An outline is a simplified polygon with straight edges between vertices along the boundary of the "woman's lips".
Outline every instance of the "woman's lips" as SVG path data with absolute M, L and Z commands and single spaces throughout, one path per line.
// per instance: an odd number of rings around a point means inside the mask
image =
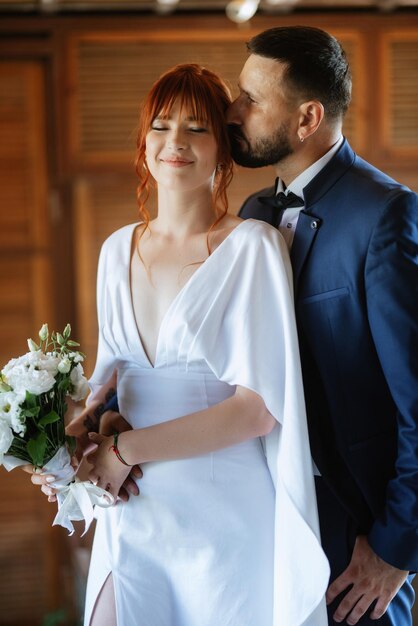
M 193 163 L 193 161 L 184 160 L 176 159 L 161 159 L 162 162 L 172 167 L 177 168 L 183 167 L 189 165 Z

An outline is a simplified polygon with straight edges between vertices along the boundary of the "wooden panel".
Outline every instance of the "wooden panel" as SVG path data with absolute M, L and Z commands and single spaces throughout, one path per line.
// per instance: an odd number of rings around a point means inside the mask
M 44 183 L 45 177 L 41 169 L 43 163 L 36 164 L 37 144 L 40 135 L 33 132 L 42 84 L 41 70 L 36 63 L 10 63 L 0 64 L 0 84 L 1 88 L 0 111 L 0 204 L 1 208 L 0 219 L 0 249 L 19 247 L 23 248 L 32 247 L 34 243 L 31 235 L 40 234 L 32 232 L 32 222 L 38 223 L 38 219 L 30 220 L 32 213 L 39 213 L 45 202 L 37 202 L 38 196 L 45 194 Z
M 50 522 L 50 513 L 49 508 L 42 495 L 29 483 L 28 477 L 19 470 L 15 470 L 8 475 L 2 467 L 0 473 L 0 509 L 1 513 L 0 524 L 0 567 L 2 574 L 0 578 L 0 600 L 1 612 L 0 623 L 9 626 L 19 622 L 33 625 L 38 623 L 46 612 L 48 593 L 46 572 L 48 564 L 48 543 L 45 528 Z
M 45 131 L 43 111 L 43 70 L 40 64 L 30 62 L 0 63 L 0 86 L 2 94 L 0 112 L 0 289 L 9 296 L 0 301 L 0 318 L 3 338 L 0 344 L 0 364 L 26 349 L 26 338 L 37 330 L 45 319 L 51 320 L 52 298 L 48 287 L 50 279 L 48 246 L 49 238 L 47 223 L 47 185 Z
M 1 62 L 0 67 L 0 288 L 2 295 L 0 303 L 0 367 L 10 359 L 27 351 L 26 338 L 35 334 L 43 321 L 54 322 L 51 316 L 54 295 L 50 277 L 49 237 L 47 203 L 47 179 L 44 101 L 44 70 L 40 62 Z M 17 624 L 35 625 L 40 623 L 47 611 L 53 587 L 51 583 L 50 528 L 52 509 L 19 469 L 7 474 L 1 468 L 0 495 L 0 603 L 1 608 L 0 623 L 10 626 Z
M 77 290 L 79 340 L 87 356 L 85 364 L 86 373 L 90 375 L 94 367 L 97 345 L 96 286 L 97 265 L 100 248 L 105 239 L 113 232 L 124 225 L 138 221 L 138 214 L 136 206 L 136 182 L 134 177 L 115 177 L 102 178 L 98 177 L 79 179 L 75 186 L 75 248 L 74 252 Z
M 418 110 L 417 106 L 418 96 L 418 30 L 413 31 L 406 31 L 390 32 L 382 36 L 382 91 L 381 95 L 383 134 L 383 144 L 389 155 L 411 157 L 418 157 Z
M 157 33 L 141 35 L 127 39 L 122 35 L 118 38 L 113 35 L 110 39 L 99 37 L 87 37 L 75 42 L 74 53 L 74 87 L 70 121 L 72 128 L 70 135 L 74 139 L 73 153 L 75 161 L 82 164 L 122 161 L 126 162 L 135 149 L 135 134 L 140 103 L 157 77 L 169 67 L 182 62 L 197 62 L 221 72 L 225 79 L 234 87 L 246 56 L 245 47 L 242 42 L 208 41 L 190 40 L 190 33 L 177 33 L 175 42 L 163 38 Z
M 118 162 L 127 163 L 134 153 L 136 128 L 140 103 L 156 78 L 169 67 L 182 62 L 195 62 L 203 64 L 220 73 L 228 81 L 234 94 L 239 74 L 247 56 L 245 42 L 253 33 L 241 34 L 232 41 L 230 33 L 203 36 L 189 31 L 177 31 L 171 35 L 148 32 L 138 35 L 108 34 L 97 34 L 85 35 L 74 40 L 72 52 L 73 74 L 70 107 L 70 131 L 73 159 L 78 169 L 88 165 Z M 354 81 L 353 102 L 345 122 L 346 133 L 357 149 L 361 150 L 364 137 L 364 115 L 358 103 L 365 101 L 362 74 L 359 70 L 362 63 L 362 44 L 360 36 L 353 32 L 337 32 L 353 67 Z

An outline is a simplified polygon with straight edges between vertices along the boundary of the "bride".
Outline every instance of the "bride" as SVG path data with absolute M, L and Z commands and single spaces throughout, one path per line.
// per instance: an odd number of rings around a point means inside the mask
M 140 222 L 126 226 L 111 235 L 101 250 L 98 274 L 99 343 L 96 367 L 90 381 L 93 399 L 100 398 L 112 373 L 116 370 L 119 410 L 132 429 L 110 437 L 90 432 L 95 449 L 88 458 L 92 466 L 90 479 L 116 496 L 134 464 L 142 465 L 141 496 L 99 512 L 91 560 L 84 621 L 87 626 L 313 626 L 326 623 L 323 598 L 328 579 L 328 566 L 320 544 L 291 289 L 291 271 L 286 246 L 276 229 L 255 220 L 243 221 L 227 212 L 226 189 L 231 177 L 232 165 L 224 116 L 231 99 L 219 76 L 195 64 L 173 67 L 154 84 L 144 104 L 137 141 Z M 150 221 L 145 204 L 150 182 L 157 183 L 158 216 Z

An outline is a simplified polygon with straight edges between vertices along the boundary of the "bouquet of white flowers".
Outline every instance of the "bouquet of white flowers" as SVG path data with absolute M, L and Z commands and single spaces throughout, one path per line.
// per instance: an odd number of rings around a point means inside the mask
M 75 476 L 76 472 L 71 463 L 76 443 L 74 438 L 65 435 L 64 416 L 67 409 L 65 400 L 68 395 L 74 402 L 84 399 L 88 392 L 88 386 L 81 364 L 85 356 L 76 349 L 80 344 L 70 339 L 71 328 L 68 323 L 62 334 L 55 332 L 49 335 L 48 325 L 44 324 L 39 332 L 39 344 L 28 338 L 29 352 L 21 357 L 13 359 L 2 369 L 0 376 L 0 462 L 8 471 L 24 464 L 31 464 L 40 471 L 55 476 L 55 481 L 49 485 L 57 491 L 58 511 L 53 523 L 64 526 L 71 534 L 75 531 L 71 521 L 85 520 L 85 533 L 93 518 L 93 505 L 110 506 L 115 501 L 109 493 L 88 481 L 82 482 Z

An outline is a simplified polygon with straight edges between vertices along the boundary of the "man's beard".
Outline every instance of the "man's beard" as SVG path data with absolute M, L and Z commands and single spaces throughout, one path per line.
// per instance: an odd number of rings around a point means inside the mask
M 229 133 L 231 145 L 231 153 L 234 161 L 239 165 L 250 168 L 257 168 L 276 164 L 294 152 L 288 138 L 286 125 L 282 124 L 273 135 L 268 138 L 258 138 L 252 147 L 242 132 L 240 126 L 233 124 L 229 124 Z

